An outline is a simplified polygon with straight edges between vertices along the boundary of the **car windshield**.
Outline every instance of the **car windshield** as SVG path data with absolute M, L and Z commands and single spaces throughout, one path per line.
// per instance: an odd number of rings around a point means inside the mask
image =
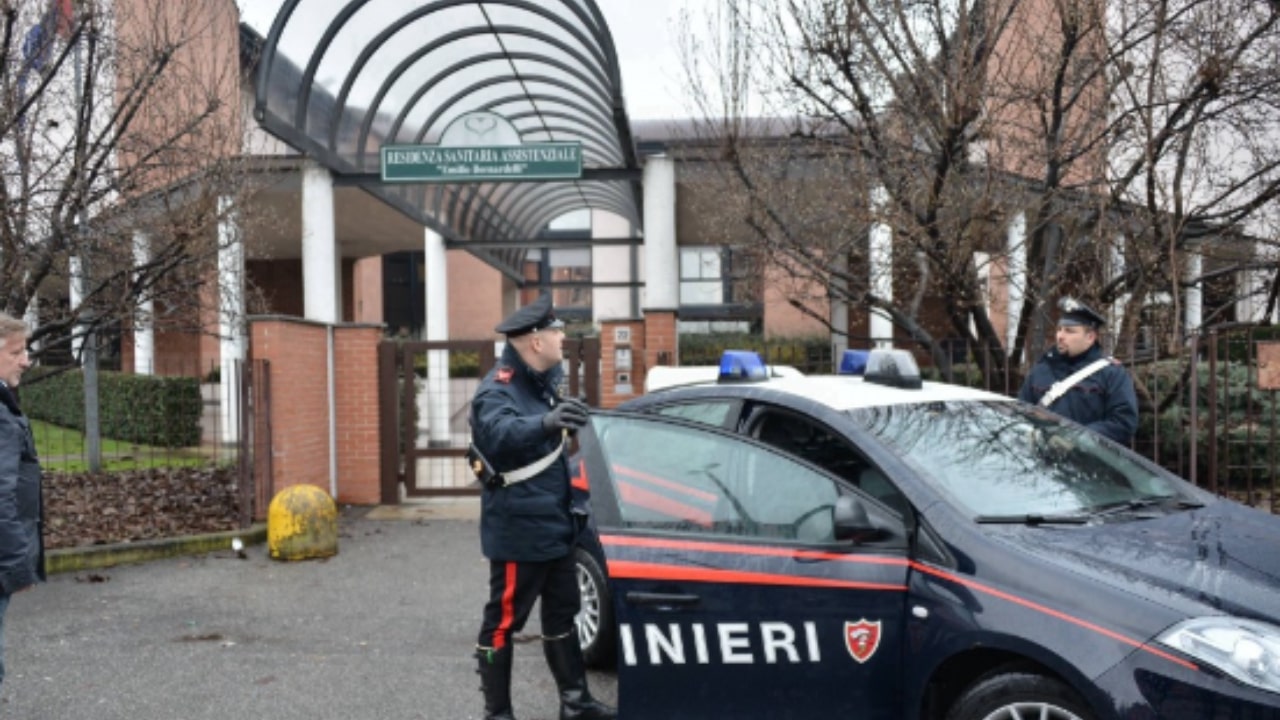
M 1180 482 L 1092 432 L 1061 420 L 1047 410 L 1010 402 L 955 401 L 878 407 L 849 411 L 854 421 L 878 438 L 928 481 L 935 484 L 978 518 L 1067 518 L 1093 516 L 1115 509 L 1143 507 L 1164 502 L 1187 501 Z

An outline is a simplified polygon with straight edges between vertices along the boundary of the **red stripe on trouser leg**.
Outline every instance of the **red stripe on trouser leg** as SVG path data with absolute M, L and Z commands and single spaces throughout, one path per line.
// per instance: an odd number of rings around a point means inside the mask
M 505 566 L 506 579 L 501 604 L 502 611 L 501 620 L 494 633 L 493 644 L 495 650 L 500 650 L 505 647 L 511 626 L 514 621 L 514 606 L 513 602 L 517 583 L 517 571 L 518 563 L 508 562 Z

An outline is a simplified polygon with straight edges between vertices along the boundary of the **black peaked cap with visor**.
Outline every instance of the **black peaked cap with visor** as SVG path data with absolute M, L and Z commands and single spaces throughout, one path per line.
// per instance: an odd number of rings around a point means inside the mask
M 564 328 L 564 322 L 555 317 L 550 295 L 543 293 L 532 303 L 515 311 L 495 327 L 495 331 L 510 337 L 515 337 L 546 329 Z
M 1095 330 L 1105 324 L 1105 318 L 1088 306 L 1071 297 L 1065 297 L 1060 301 L 1059 305 L 1062 312 L 1058 322 L 1058 326 L 1084 326 Z

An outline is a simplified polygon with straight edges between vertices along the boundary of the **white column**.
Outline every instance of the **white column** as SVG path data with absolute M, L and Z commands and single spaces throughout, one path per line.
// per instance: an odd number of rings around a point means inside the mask
M 643 309 L 673 311 L 679 307 L 678 261 L 676 243 L 675 167 L 672 159 L 664 155 L 655 155 L 646 159 L 643 175 L 644 211 L 644 257 L 645 295 Z
M 888 192 L 881 186 L 872 190 L 870 199 L 873 215 L 877 220 L 871 226 L 869 237 L 869 261 L 870 283 L 873 294 L 886 301 L 893 301 L 893 292 L 892 231 L 889 225 L 881 221 L 888 202 Z M 870 334 L 876 347 L 881 348 L 888 348 L 893 346 L 893 327 L 891 318 L 885 311 L 873 308 L 870 313 Z
M 449 340 L 448 313 L 448 281 L 446 248 L 444 238 L 432 229 L 425 229 L 424 237 L 426 341 L 441 342 Z M 449 362 L 448 351 L 442 350 L 428 351 L 428 434 L 430 446 L 444 447 L 450 444 L 450 430 L 449 421 L 451 402 L 448 372 Z
M 1112 242 L 1109 274 L 1110 280 L 1115 280 L 1126 272 L 1126 236 L 1122 233 L 1118 233 Z M 1129 297 L 1129 293 L 1117 293 L 1116 298 L 1111 307 L 1108 320 L 1108 326 L 1111 332 L 1113 343 L 1119 344 L 1119 333 L 1123 325 L 1125 308 Z
M 834 370 L 839 368 L 843 353 L 849 346 L 847 331 L 849 318 L 849 304 L 844 293 L 849 286 L 844 276 L 849 270 L 847 253 L 841 252 L 839 257 L 833 259 L 833 267 L 837 274 L 832 275 L 830 284 L 833 288 L 830 300 L 830 318 L 833 329 L 831 336 Z
M 218 197 L 218 294 L 220 353 L 220 398 L 221 436 L 224 442 L 237 442 L 239 438 L 238 420 L 240 408 L 240 391 L 242 363 L 246 356 L 247 342 L 246 338 L 244 292 L 244 262 L 243 239 L 239 221 L 239 213 L 230 197 Z
M 329 170 L 309 161 L 302 169 L 302 252 L 304 303 L 304 316 L 308 319 L 326 323 L 336 323 L 339 318 L 340 290 L 338 286 L 340 267 L 335 231 L 333 181 Z
M 1236 320 L 1246 322 L 1259 322 L 1266 321 L 1275 322 L 1275 318 L 1266 318 L 1266 305 L 1271 285 L 1271 271 L 1256 269 L 1242 271 L 1235 274 L 1235 282 L 1237 287 Z M 1255 262 L 1265 261 L 1274 264 L 1275 260 L 1264 241 L 1255 241 L 1251 260 Z
M 79 256 L 72 255 L 69 259 L 69 305 L 73 312 L 79 310 L 84 298 L 84 288 L 86 280 L 82 271 L 82 263 Z M 80 362 L 82 358 L 82 353 L 86 328 L 84 324 L 78 322 L 73 325 L 72 354 L 76 362 Z
M 1202 283 L 1198 281 L 1186 286 L 1184 298 L 1185 331 L 1188 336 L 1192 333 L 1199 331 L 1202 324 Z M 1202 258 L 1199 245 L 1189 243 L 1184 251 L 1185 257 L 1185 280 L 1189 281 L 1198 279 L 1202 273 Z
M 24 322 L 27 327 L 29 337 L 34 334 L 39 327 L 39 296 L 37 292 L 31 296 L 24 314 Z M 38 342 L 34 342 L 29 344 L 32 352 L 37 351 L 42 343 Z M 24 283 L 29 280 L 29 273 L 24 272 L 23 279 Z
M 142 289 L 139 294 L 133 320 L 134 356 L 134 373 L 140 375 L 154 375 L 154 304 L 151 289 Z M 135 268 L 135 278 L 140 279 L 148 274 L 143 269 L 151 260 L 149 236 L 143 232 L 135 230 L 132 237 Z
M 1007 230 L 1006 245 L 1007 259 L 1007 268 L 1006 273 L 1007 285 L 1006 337 L 1005 342 L 1006 354 L 1011 353 L 1016 343 L 1018 327 L 1021 317 L 1021 311 L 1025 299 L 1027 252 L 1026 241 L 1026 213 L 1020 210 L 1012 219 Z M 1010 356 L 1010 360 L 1016 363 L 1021 359 Z

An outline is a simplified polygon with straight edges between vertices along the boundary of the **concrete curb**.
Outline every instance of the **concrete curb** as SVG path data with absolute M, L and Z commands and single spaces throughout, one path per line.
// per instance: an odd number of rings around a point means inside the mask
M 164 538 L 134 542 L 59 549 L 46 552 L 45 565 L 47 574 L 72 572 L 145 562 L 157 559 L 198 554 L 231 549 L 233 539 L 238 538 L 246 545 L 260 544 L 266 541 L 267 527 L 265 523 L 258 523 L 245 528 L 221 532 L 171 538 Z

